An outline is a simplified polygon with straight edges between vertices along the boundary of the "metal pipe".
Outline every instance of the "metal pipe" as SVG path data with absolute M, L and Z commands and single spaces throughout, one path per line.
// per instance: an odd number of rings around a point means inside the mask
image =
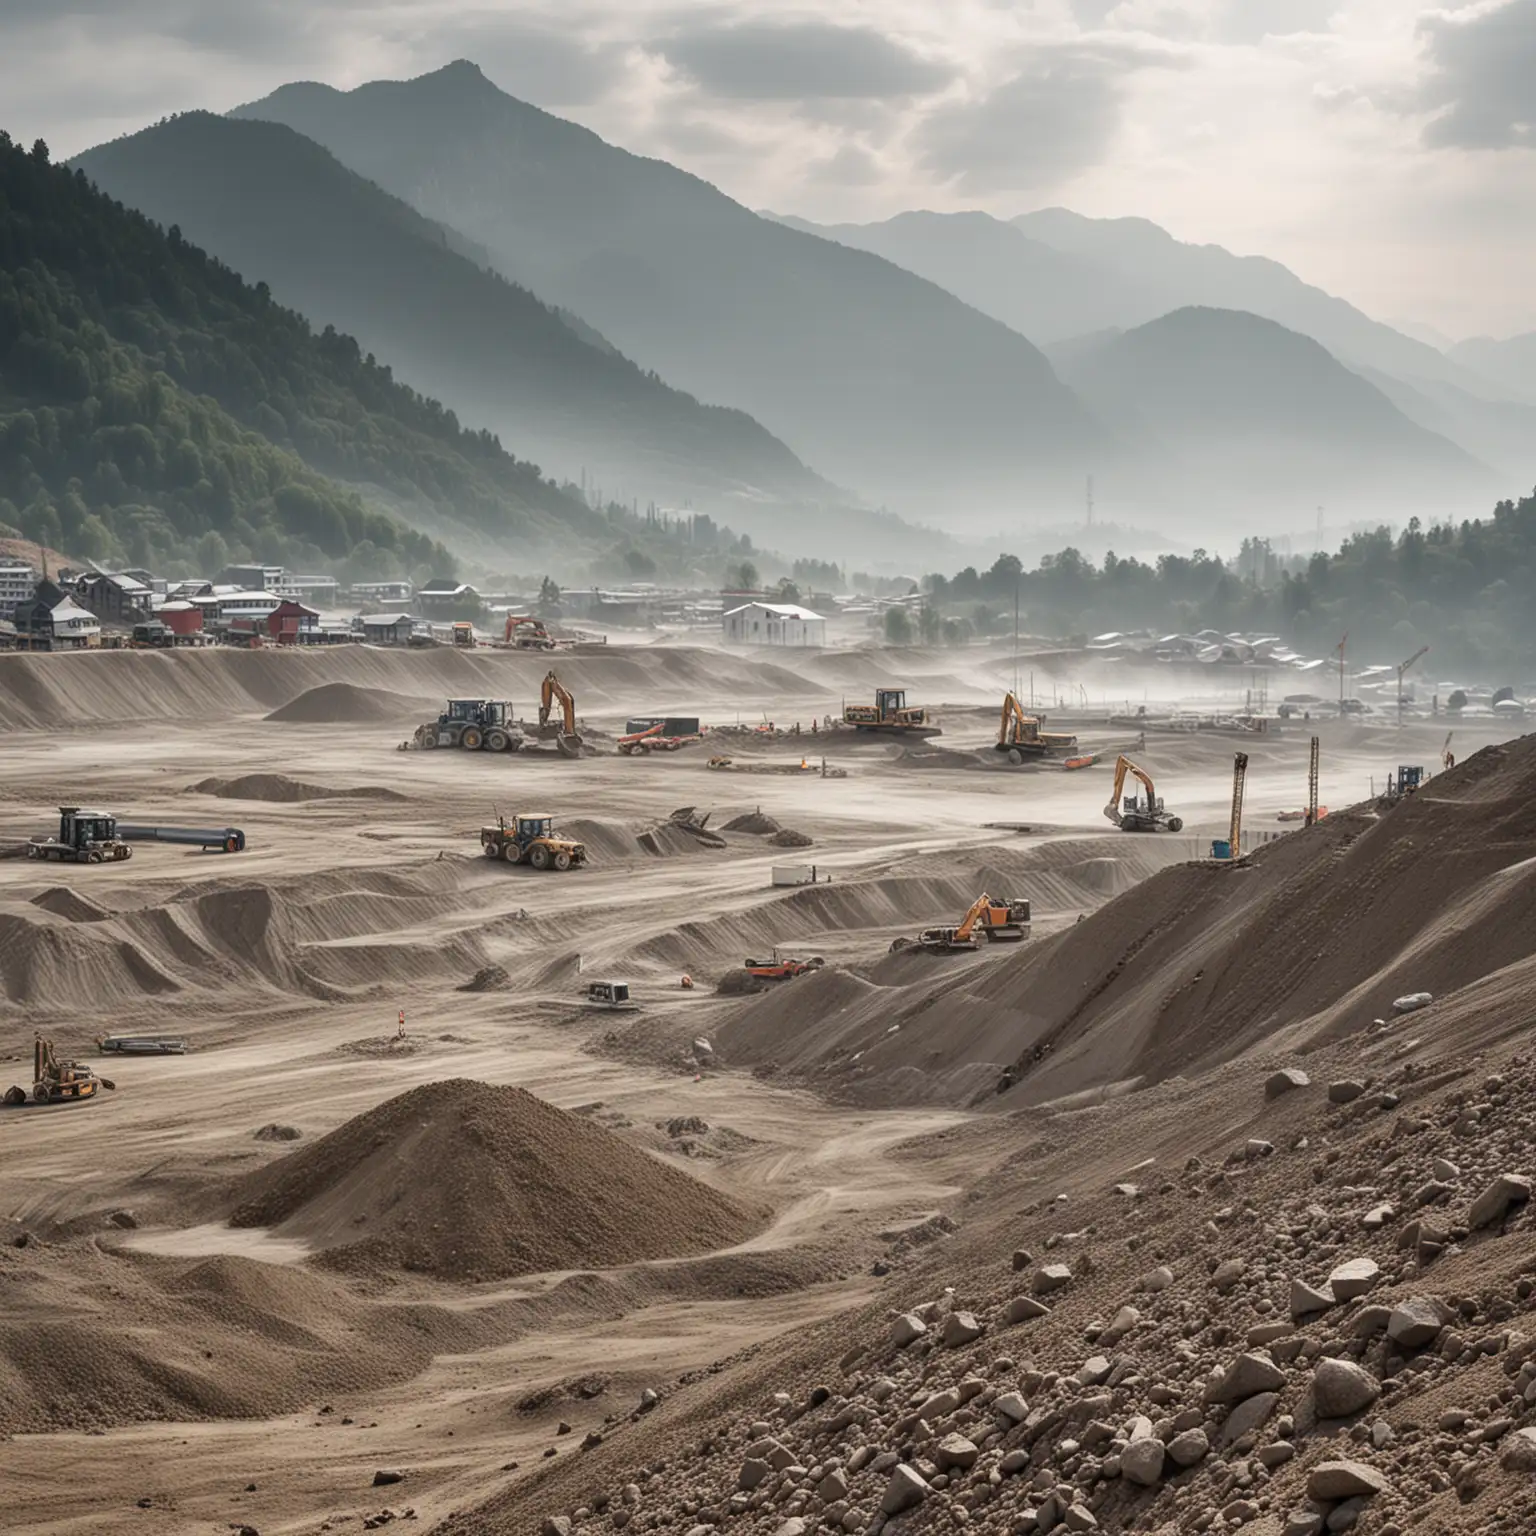
M 231 853 L 242 851 L 245 847 L 245 835 L 240 828 L 198 829 L 119 823 L 117 827 L 118 837 L 127 842 L 155 842 L 195 846 Z

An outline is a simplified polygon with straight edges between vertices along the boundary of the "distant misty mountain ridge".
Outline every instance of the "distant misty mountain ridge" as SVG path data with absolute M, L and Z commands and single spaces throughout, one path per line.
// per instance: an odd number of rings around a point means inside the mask
M 1459 344 L 1446 352 L 1373 319 L 1269 260 L 1181 242 L 1147 219 L 1091 219 L 1054 207 L 1002 221 L 984 213 L 908 213 L 871 225 L 822 225 L 754 213 L 682 169 L 635 155 L 502 92 L 463 61 L 409 82 L 376 82 L 347 92 L 299 82 L 220 119 L 197 113 L 91 151 L 77 162 L 111 193 L 192 237 L 322 325 L 333 322 L 468 420 L 508 434 L 521 457 L 670 503 L 726 508 L 728 521 L 784 552 L 906 559 L 953 534 L 972 550 L 1076 528 L 1091 476 L 1100 522 L 1124 527 L 1122 554 L 1141 552 L 1306 524 L 1319 503 L 1346 519 L 1473 516 L 1536 479 L 1536 363 L 1521 342 Z

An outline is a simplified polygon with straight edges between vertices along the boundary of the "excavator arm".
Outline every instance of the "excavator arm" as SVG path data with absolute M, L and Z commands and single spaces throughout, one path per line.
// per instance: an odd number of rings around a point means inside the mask
M 1001 745 L 1012 745 L 1027 737 L 1026 716 L 1018 699 L 1010 690 L 1003 701 L 1000 725 L 999 741 Z
M 989 894 L 981 894 L 971 906 L 954 932 L 954 943 L 961 944 L 969 942 L 977 923 L 985 912 L 995 904 Z
M 539 722 L 542 727 L 548 723 L 554 702 L 558 700 L 562 710 L 563 731 L 568 736 L 574 736 L 577 732 L 574 698 L 559 680 L 556 674 L 552 669 L 543 680 L 539 716 Z
M 1149 806 L 1155 806 L 1156 802 L 1154 783 L 1149 774 L 1122 754 L 1117 761 L 1111 796 L 1104 809 L 1105 816 L 1117 825 L 1123 824 L 1123 814 L 1121 810 L 1121 800 L 1127 776 L 1134 776 L 1146 790 Z

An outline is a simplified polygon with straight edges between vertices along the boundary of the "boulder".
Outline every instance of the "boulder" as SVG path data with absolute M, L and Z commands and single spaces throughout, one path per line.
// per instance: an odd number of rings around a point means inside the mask
M 1473 1230 L 1493 1225 L 1501 1221 L 1512 1206 L 1526 1202 L 1531 1198 L 1532 1184 L 1529 1178 L 1518 1174 L 1502 1173 L 1471 1203 L 1466 1224 Z
M 1346 1104 L 1358 1098 L 1365 1092 L 1365 1086 L 1361 1081 L 1345 1079 L 1330 1083 L 1327 1092 L 1329 1102 L 1335 1104 Z
M 1336 1300 L 1342 1303 L 1363 1295 L 1373 1287 L 1381 1276 L 1379 1266 L 1370 1258 L 1357 1258 L 1349 1261 L 1335 1268 L 1329 1275 L 1329 1287 Z
M 1295 1089 L 1310 1086 L 1310 1078 L 1306 1072 L 1298 1068 L 1286 1068 L 1276 1071 L 1267 1078 L 1264 1086 L 1265 1098 L 1273 1100 Z
M 944 1436 L 934 1449 L 932 1459 L 943 1471 L 967 1470 L 975 1464 L 979 1454 L 977 1446 L 964 1436 L 952 1432 Z
M 1214 1404 L 1236 1403 L 1263 1392 L 1275 1391 L 1285 1386 L 1285 1375 L 1268 1355 L 1252 1352 L 1239 1355 L 1223 1373 L 1206 1388 L 1203 1401 Z
M 1318 1418 L 1343 1418 L 1355 1414 L 1376 1400 L 1381 1391 L 1380 1384 L 1366 1369 L 1351 1361 L 1326 1357 L 1318 1361 L 1313 1374 L 1313 1399 Z
M 1032 1280 L 1032 1289 L 1037 1295 L 1049 1294 L 1065 1287 L 1072 1282 L 1073 1276 L 1070 1267 L 1064 1263 L 1053 1263 L 1041 1266 L 1035 1273 Z
M 1159 1266 L 1143 1277 L 1140 1282 L 1140 1289 L 1150 1293 L 1155 1293 L 1166 1289 L 1174 1283 L 1174 1272 L 1167 1266 Z
M 1357 1497 L 1369 1497 L 1387 1490 L 1388 1484 L 1384 1476 L 1368 1465 L 1356 1461 L 1339 1460 L 1321 1462 L 1311 1469 L 1307 1484 L 1307 1496 L 1320 1503 L 1331 1503 Z
M 1506 1437 L 1500 1449 L 1500 1464 L 1506 1471 L 1529 1474 L 1536 1471 L 1536 1428 L 1528 1427 L 1517 1430 Z
M 947 1315 L 942 1326 L 942 1340 L 946 1347 L 955 1348 L 973 1341 L 981 1336 L 983 1328 L 974 1315 L 967 1311 L 956 1311 Z
M 914 1314 L 908 1313 L 900 1315 L 893 1320 L 891 1330 L 891 1342 L 898 1349 L 905 1348 L 927 1332 L 927 1324 Z
M 1328 1310 L 1337 1304 L 1334 1295 L 1315 1289 L 1301 1280 L 1293 1279 L 1291 1284 L 1290 1301 L 1290 1311 L 1293 1319 L 1298 1320 Z
M 1220 1442 L 1223 1448 L 1228 1447 L 1243 1436 L 1258 1430 L 1272 1415 L 1278 1401 L 1278 1394 L 1274 1392 L 1262 1392 L 1244 1400 L 1233 1407 L 1221 1429 Z
M 1452 1314 L 1449 1308 L 1437 1298 L 1415 1297 L 1399 1302 L 1392 1310 L 1387 1323 L 1387 1337 L 1405 1351 L 1421 1349 L 1431 1343 L 1451 1320 Z
M 991 1403 L 993 1412 L 1013 1423 L 1021 1422 L 1028 1416 L 1029 1410 L 1027 1402 L 1019 1392 L 1013 1391 L 1001 1395 Z
M 1209 1438 L 1202 1428 L 1191 1428 L 1175 1436 L 1166 1444 L 1167 1457 L 1182 1468 L 1192 1467 L 1204 1459 L 1210 1452 Z
M 1017 1296 L 1010 1303 L 1005 1317 L 1009 1324 L 1016 1324 L 1050 1315 L 1051 1309 L 1030 1296 Z
M 1427 992 L 1419 992 L 1400 997 L 1394 1000 L 1392 1005 L 1394 1013 L 1401 1015 L 1423 1008 L 1431 1004 L 1433 1000 L 1432 994 Z
M 880 1509 L 883 1514 L 889 1516 L 898 1515 L 917 1506 L 925 1499 L 931 1490 L 929 1484 L 911 1467 L 899 1464 L 893 1471 L 881 1500 Z
M 1234 1257 L 1221 1263 L 1212 1275 L 1211 1284 L 1219 1293 L 1225 1294 L 1231 1291 L 1242 1278 L 1247 1268 L 1245 1261 Z

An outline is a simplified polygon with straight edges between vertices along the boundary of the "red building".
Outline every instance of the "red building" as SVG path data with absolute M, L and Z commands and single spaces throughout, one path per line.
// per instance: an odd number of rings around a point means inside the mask
M 261 625 L 267 637 L 276 643 L 285 645 L 298 643 L 305 633 L 317 631 L 319 612 L 291 599 L 285 599 L 267 615 Z
M 200 633 L 203 629 L 203 613 L 201 607 L 186 601 L 172 601 L 161 604 L 154 617 L 176 636 L 188 636 Z

